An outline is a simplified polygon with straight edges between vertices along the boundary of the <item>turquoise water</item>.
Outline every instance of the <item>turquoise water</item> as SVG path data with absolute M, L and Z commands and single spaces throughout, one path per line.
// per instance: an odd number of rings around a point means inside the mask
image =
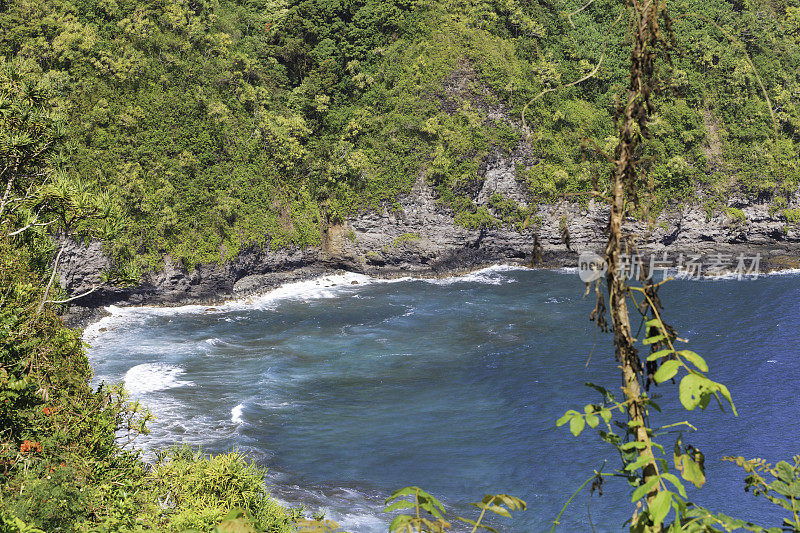
M 264 296 L 219 307 L 112 309 L 113 315 L 86 330 L 97 381 L 124 382 L 158 417 L 151 434 L 138 443 L 146 452 L 177 441 L 199 444 L 212 453 L 238 448 L 268 467 L 272 493 L 286 502 L 321 508 L 355 533 L 385 532 L 389 518 L 380 514 L 382 500 L 396 488 L 415 484 L 442 498 L 455 513 L 474 518 L 468 504 L 489 492 L 504 492 L 524 498 L 530 507 L 512 520 L 494 520 L 505 532 L 545 532 L 567 498 L 608 457 L 607 471 L 618 466 L 611 449 L 590 432 L 574 439 L 566 428 L 555 429 L 555 420 L 565 411 L 600 399 L 582 383 L 592 381 L 615 389 L 619 384 L 608 334 L 597 334 L 587 318 L 594 302 L 582 299 L 583 286 L 576 273 L 523 270 L 496 267 L 462 277 L 435 281 L 418 280 L 382 281 L 351 274 L 291 285 Z M 800 275 L 776 275 L 752 281 L 674 281 L 661 290 L 666 318 L 710 364 L 712 376 L 728 384 L 741 415 L 720 414 L 715 406 L 697 414 L 669 408 L 655 422 L 692 421 L 701 431 L 683 437 L 704 450 L 709 481 L 704 489 L 689 494 L 696 502 L 739 517 L 779 526 L 779 514 L 743 490 L 743 472 L 720 459 L 728 453 L 776 461 L 799 453 Z M 581 494 L 562 516 L 562 531 L 619 531 L 631 510 L 623 484 L 609 481 L 601 498 Z M 663 387 L 664 405 L 676 403 L 674 387 Z M 668 446 L 675 440 L 672 434 L 661 441 Z

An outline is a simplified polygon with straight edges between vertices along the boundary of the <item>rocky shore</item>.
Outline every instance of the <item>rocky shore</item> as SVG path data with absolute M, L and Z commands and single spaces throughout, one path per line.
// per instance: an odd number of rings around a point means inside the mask
M 246 248 L 232 261 L 222 264 L 202 264 L 190 272 L 167 256 L 162 271 L 146 274 L 137 286 L 124 288 L 102 285 L 100 279 L 111 264 L 98 242 L 86 246 L 68 241 L 59 266 L 59 283 L 72 296 L 97 288 L 90 294 L 76 301 L 65 315 L 65 322 L 77 326 L 96 316 L 107 305 L 180 305 L 190 303 L 208 303 L 264 291 L 279 285 L 340 269 L 382 277 L 417 276 L 442 276 L 500 262 L 545 268 L 576 267 L 580 251 L 600 251 L 604 248 L 607 206 L 591 201 L 584 205 L 569 202 L 537 206 L 525 229 L 514 226 L 469 230 L 455 223 L 451 213 L 438 202 L 434 191 L 420 179 L 409 195 L 401 200 L 399 209 L 365 213 L 325 230 L 321 247 L 271 250 L 268 246 Z M 649 226 L 632 220 L 629 226 L 648 253 L 665 254 L 673 260 L 680 256 L 723 254 L 730 259 L 742 254 L 751 257 L 760 254 L 760 271 L 800 268 L 800 228 L 790 224 L 766 204 L 736 198 L 729 203 L 729 209 L 709 214 L 702 206 L 686 206 L 664 212 Z M 489 198 L 497 193 L 525 207 L 527 199 L 508 161 L 499 160 L 486 168 L 482 190 L 477 192 L 476 203 L 491 209 Z

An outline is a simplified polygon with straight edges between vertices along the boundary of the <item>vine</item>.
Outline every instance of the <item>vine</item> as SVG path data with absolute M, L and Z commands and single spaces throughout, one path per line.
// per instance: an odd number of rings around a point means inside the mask
M 582 411 L 568 410 L 556 423 L 557 427 L 568 424 L 573 435 L 578 436 L 587 426 L 598 431 L 600 438 L 614 446 L 623 465 L 613 473 L 595 472 L 591 478 L 601 484 L 606 476 L 625 478 L 631 487 L 631 502 L 635 504 L 629 528 L 636 532 L 687 531 L 728 531 L 739 528 L 755 531 L 768 531 L 763 527 L 721 514 L 715 514 L 688 501 L 684 480 L 700 488 L 705 482 L 704 456 L 698 448 L 684 442 L 679 432 L 673 447 L 671 468 L 666 448 L 655 439 L 677 427 L 695 428 L 685 420 L 656 427 L 650 422 L 651 409 L 660 412 L 660 407 L 648 393 L 651 384 L 659 385 L 678 379 L 678 399 L 686 410 L 705 409 L 714 397 L 722 409 L 726 402 L 737 415 L 730 392 L 725 385 L 709 378 L 709 365 L 698 353 L 675 346 L 680 340 L 675 329 L 663 321 L 658 290 L 665 281 L 655 283 L 643 262 L 633 265 L 639 274 L 637 287 L 628 283 L 625 259 L 638 256 L 635 237 L 624 230 L 625 219 L 638 201 L 638 165 L 643 141 L 649 137 L 648 123 L 655 110 L 651 97 L 659 88 L 656 61 L 660 56 L 669 60 L 672 21 L 662 0 L 627 0 L 627 6 L 632 16 L 630 74 L 625 102 L 617 110 L 619 140 L 614 153 L 609 192 L 598 196 L 607 196 L 610 207 L 607 244 L 605 250 L 606 275 L 604 291 L 601 276 L 587 284 L 587 295 L 594 284 L 596 303 L 590 318 L 604 331 L 612 330 L 616 357 L 622 377 L 621 398 L 604 387 L 587 383 L 604 397 L 601 403 L 585 405 Z M 792 518 L 784 519 L 784 528 L 800 532 L 797 500 L 800 495 L 800 457 L 796 457 L 794 467 L 784 461 L 773 467 L 762 460 L 747 461 L 741 458 L 731 459 L 748 472 L 747 488 L 792 512 Z M 634 337 L 630 306 L 639 314 L 644 337 L 640 342 Z M 769 485 L 760 473 L 769 473 L 777 479 Z M 625 415 L 625 422 L 613 420 L 615 410 Z M 643 364 L 638 350 L 650 348 Z M 610 324 L 604 319 L 607 312 L 610 316 Z

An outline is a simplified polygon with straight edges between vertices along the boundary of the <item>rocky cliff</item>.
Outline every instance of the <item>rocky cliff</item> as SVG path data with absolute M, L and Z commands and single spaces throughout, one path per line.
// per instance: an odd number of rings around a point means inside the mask
M 136 287 L 122 288 L 103 285 L 100 277 L 111 265 L 98 242 L 86 246 L 68 241 L 59 268 L 60 283 L 71 296 L 95 289 L 92 293 L 78 300 L 71 313 L 76 318 L 105 305 L 174 304 L 209 301 L 265 290 L 280 283 L 314 275 L 330 269 L 345 269 L 378 276 L 438 275 L 498 262 L 533 264 L 543 267 L 577 266 L 578 251 L 603 249 L 607 209 L 601 202 L 542 205 L 533 207 L 526 223 L 470 230 L 455 223 L 452 215 L 438 200 L 435 192 L 422 177 L 396 208 L 361 214 L 323 231 L 323 245 L 317 248 L 272 250 L 268 247 L 252 247 L 244 250 L 232 261 L 222 264 L 204 264 L 189 272 L 167 256 L 162 271 L 146 274 Z M 800 229 L 770 211 L 769 205 L 734 198 L 726 211 L 710 213 L 700 206 L 687 206 L 664 212 L 650 225 L 631 221 L 630 227 L 649 251 L 672 254 L 723 253 L 762 254 L 762 266 L 774 268 L 796 267 L 800 256 Z M 494 212 L 490 199 L 499 196 L 525 208 L 529 202 L 524 186 L 516 181 L 515 160 L 499 157 L 487 162 L 481 188 L 475 194 L 475 203 Z

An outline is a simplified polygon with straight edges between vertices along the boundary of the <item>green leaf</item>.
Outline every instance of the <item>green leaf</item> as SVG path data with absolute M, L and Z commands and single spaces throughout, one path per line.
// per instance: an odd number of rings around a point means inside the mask
M 648 508 L 651 518 L 655 525 L 659 525 L 662 524 L 671 507 L 673 499 L 673 494 L 669 491 L 660 491 L 650 504 Z
M 406 527 L 413 518 L 408 515 L 399 515 L 393 519 L 388 530 L 393 533 L 393 532 L 400 531 L 406 528 Z
M 800 479 L 796 479 L 790 483 L 789 487 L 791 496 L 795 498 L 796 500 L 800 498 Z
M 401 500 L 396 502 L 389 505 L 383 509 L 383 512 L 391 512 L 399 509 L 410 508 L 415 507 L 413 503 L 405 500 Z
M 655 318 L 650 320 L 649 320 L 644 324 L 648 327 L 661 327 L 661 322 L 659 319 Z
M 687 410 L 694 410 L 699 404 L 702 408 L 709 401 L 709 394 L 715 383 L 707 378 L 694 373 L 690 373 L 683 377 L 679 386 L 679 398 L 681 402 Z
M 431 502 L 443 512 L 445 512 L 445 508 L 444 506 L 440 501 L 430 494 L 424 491 L 420 490 L 420 495 Z
M 646 448 L 647 444 L 643 442 L 637 441 L 632 441 L 621 445 L 620 449 L 624 451 L 634 449 L 640 450 Z
M 629 471 L 634 471 L 645 466 L 653 461 L 653 456 L 645 454 L 641 456 L 635 461 L 626 465 L 624 470 Z
M 785 461 L 778 461 L 778 464 L 775 465 L 775 470 L 777 474 L 777 478 L 786 483 L 791 483 L 795 477 L 794 470 L 790 464 Z
M 674 456 L 674 460 L 676 468 L 681 471 L 682 478 L 694 484 L 696 487 L 701 488 L 704 484 L 706 480 L 703 468 L 700 463 L 696 461 L 688 454 L 680 454 L 676 453 Z M 700 459 L 702 459 L 702 455 L 697 452 Z
M 504 517 L 511 518 L 511 515 L 509 511 L 505 508 L 498 505 L 487 505 L 486 509 L 499 515 Z
M 736 408 L 732 400 L 732 397 L 727 387 L 723 384 L 717 382 L 717 389 L 728 402 L 731 406 L 734 416 L 738 416 Z
M 674 353 L 672 349 L 662 349 L 651 354 L 647 357 L 647 361 L 653 361 L 671 354 Z
M 607 432 L 599 429 L 599 435 L 601 439 L 615 446 L 619 445 L 621 441 L 619 436 L 612 432 Z
M 646 338 L 643 342 L 644 345 L 648 345 L 665 340 L 667 338 L 662 334 Z
M 585 426 L 585 421 L 582 416 L 578 415 L 573 417 L 570 421 L 570 431 L 574 436 L 578 436 L 583 430 Z
M 786 483 L 791 483 L 795 476 L 793 468 L 787 462 L 782 460 L 775 465 L 775 469 L 777 474 L 778 479 Z
M 633 493 L 631 498 L 631 502 L 635 502 L 646 496 L 650 491 L 659 481 L 659 477 L 654 476 L 646 482 L 638 487 Z
M 684 456 L 684 460 L 683 462 L 684 466 L 683 475 L 684 479 L 693 483 L 696 487 L 701 488 L 704 484 L 706 480 L 703 470 L 699 464 L 687 456 Z
M 675 360 L 670 360 L 663 363 L 656 372 L 653 379 L 657 383 L 661 383 L 675 376 L 680 366 L 679 361 Z
M 608 409 L 605 408 L 600 411 L 600 415 L 606 423 L 606 424 L 610 423 L 612 416 L 612 412 Z
M 580 414 L 576 411 L 572 410 L 568 410 L 562 417 L 557 420 L 556 424 L 557 428 L 563 425 L 567 422 L 571 420 L 575 415 L 579 415 Z
M 592 414 L 585 417 L 586 423 L 588 425 L 592 428 L 596 428 L 599 424 L 599 418 L 596 414 Z
M 386 503 L 401 496 L 410 495 L 415 495 L 421 492 L 421 488 L 414 486 L 411 486 L 399 489 L 393 493 L 390 497 L 386 499 Z
M 523 511 L 526 510 L 527 506 L 526 502 L 519 498 L 505 494 L 499 494 L 494 496 L 495 502 L 499 504 L 501 503 L 506 505 L 509 509 L 513 511 L 518 509 Z
M 613 394 L 610 393 L 606 388 L 591 382 L 585 382 L 585 386 L 592 388 L 607 398 L 613 398 Z
M 708 366 L 704 359 L 700 356 L 694 352 L 689 350 L 681 350 L 676 353 L 688 360 L 696 367 L 703 372 L 708 372 Z
M 789 497 L 791 492 L 788 484 L 780 480 L 776 480 L 769 485 L 770 489 L 785 497 Z
M 660 413 L 661 411 L 660 405 L 652 400 L 648 399 L 644 402 L 649 406 L 650 406 Z
M 420 498 L 420 508 L 421 508 L 437 518 L 443 518 L 443 517 L 439 510 L 438 511 L 431 502 L 425 498 Z
M 669 473 L 661 474 L 661 477 L 671 482 L 678 490 L 680 495 L 685 498 L 687 497 L 684 485 L 681 482 L 678 477 L 673 474 Z

